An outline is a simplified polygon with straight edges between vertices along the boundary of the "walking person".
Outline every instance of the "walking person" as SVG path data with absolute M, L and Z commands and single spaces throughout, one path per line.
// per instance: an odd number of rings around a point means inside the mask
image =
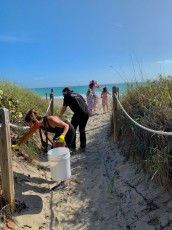
M 105 86 L 102 91 L 101 95 L 102 101 L 102 105 L 104 113 L 106 113 L 106 111 L 109 112 L 108 105 L 108 95 L 111 95 L 110 92 L 109 92 L 107 87 Z
M 84 152 L 85 152 L 86 144 L 86 136 L 85 129 L 89 116 L 88 107 L 85 100 L 84 99 L 81 95 L 73 92 L 74 91 L 70 89 L 66 87 L 67 88 L 64 88 L 62 92 L 64 97 L 63 104 L 62 109 L 61 107 L 60 118 L 64 114 L 68 106 L 73 112 L 74 113 L 71 120 L 71 123 L 75 129 L 75 132 L 76 130 L 79 125 L 80 141 L 80 150 Z M 76 150 L 76 132 L 75 135 L 73 142 L 71 146 L 73 150 Z
M 28 140 L 38 129 L 43 129 L 46 133 L 47 138 L 48 132 L 53 133 L 55 134 L 52 142 L 50 139 L 53 148 L 58 147 L 59 147 L 59 142 L 61 147 L 65 146 L 65 143 L 69 149 L 70 148 L 73 141 L 75 134 L 75 130 L 71 123 L 69 122 L 65 119 L 54 115 L 52 116 L 46 116 L 44 117 L 40 115 L 33 109 L 30 109 L 25 118 L 25 121 L 30 127 L 29 131 L 23 136 L 18 140 L 17 144 L 11 146 L 13 150 L 18 150 L 21 144 L 22 144 Z M 68 187 L 66 183 L 66 181 L 62 181 L 56 186 L 51 190 L 58 190 L 63 189 Z
M 90 89 L 88 89 L 86 96 L 88 109 L 90 117 L 91 115 L 92 117 L 92 111 L 94 107 L 94 97 Z

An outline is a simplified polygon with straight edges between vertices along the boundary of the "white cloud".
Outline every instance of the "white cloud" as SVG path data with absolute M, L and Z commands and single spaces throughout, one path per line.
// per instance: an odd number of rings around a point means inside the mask
M 1 34 L 0 35 L 0 42 L 13 43 L 22 42 L 24 42 L 29 43 L 34 41 L 32 40 L 24 39 L 13 36 L 9 36 Z
M 168 59 L 170 60 L 165 60 L 155 62 L 158 64 L 172 64 L 172 59 Z
M 3 35 L 0 35 L 0 42 L 17 42 L 22 41 L 16 37 Z

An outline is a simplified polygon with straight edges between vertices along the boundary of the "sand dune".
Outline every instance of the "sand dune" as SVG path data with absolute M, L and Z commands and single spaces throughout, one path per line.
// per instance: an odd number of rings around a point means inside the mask
M 15 213 L 15 230 L 27 229 L 39 230 L 37 229 L 64 230 L 117 230 L 134 229 L 139 230 L 172 229 L 172 198 L 171 193 L 166 192 L 161 186 L 150 180 L 150 177 L 144 173 L 141 167 L 127 161 L 120 153 L 110 136 L 110 113 L 103 114 L 100 100 L 96 113 L 90 118 L 86 129 L 87 135 L 87 149 L 85 153 L 78 152 L 71 155 L 71 167 L 72 175 L 69 181 L 69 188 L 66 190 L 53 192 L 49 190 L 54 186 L 55 182 L 51 180 L 51 176 L 49 164 L 44 157 L 39 164 L 43 168 L 38 170 L 37 167 L 32 165 L 20 158 L 15 157 L 14 162 L 16 198 L 21 202 L 25 203 L 28 208 L 21 209 L 20 213 Z M 77 143 L 79 148 L 79 139 Z

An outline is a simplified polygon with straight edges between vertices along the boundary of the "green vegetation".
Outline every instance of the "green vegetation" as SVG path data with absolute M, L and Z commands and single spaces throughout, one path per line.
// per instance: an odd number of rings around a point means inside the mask
M 135 161 L 142 163 L 144 167 L 151 175 L 151 179 L 158 179 L 162 185 L 169 189 L 172 185 L 172 136 L 167 136 L 150 132 L 141 128 L 136 125 L 128 118 L 126 116 L 122 110 L 120 112 L 118 120 L 119 129 L 119 141 L 121 149 L 123 153 L 128 159 L 131 158 Z M 161 131 L 168 132 L 172 132 L 172 78 L 171 76 L 164 78 L 161 75 L 158 80 L 152 82 L 148 81 L 143 85 L 138 85 L 134 88 L 128 88 L 128 93 L 120 99 L 124 108 L 129 115 L 137 122 L 143 126 L 151 129 Z
M 23 117 L 29 109 L 33 108 L 39 112 L 40 113 L 45 113 L 45 112 L 47 108 L 47 102 L 36 94 L 32 92 L 32 91 L 18 86 L 13 83 L 5 82 L 1 81 L 0 84 L 0 90 L 4 91 L 1 99 L 1 107 L 5 107 L 10 109 L 10 121 L 15 121 L 22 122 L 23 118 L 22 120 Z
M 172 136 L 159 135 L 145 130 L 139 127 L 129 120 L 129 119 L 121 110 L 118 118 L 119 136 L 119 141 L 122 152 L 128 159 L 131 158 L 138 163 L 142 163 L 144 168 L 150 173 L 152 179 L 158 179 L 165 187 L 170 188 L 172 185 Z M 148 81 L 144 84 L 140 85 L 138 84 L 134 87 L 129 87 L 126 95 L 122 96 L 120 100 L 124 108 L 131 117 L 137 122 L 143 126 L 155 130 L 161 130 L 167 132 L 172 132 L 172 77 L 170 76 L 166 78 L 161 77 L 157 80 L 152 82 Z M 48 102 L 29 90 L 8 82 L 0 82 L 0 106 L 8 108 L 10 113 L 10 123 L 19 125 L 20 126 L 25 126 L 24 118 L 26 113 L 29 109 L 33 108 L 41 114 L 45 114 L 48 107 L 49 102 Z M 20 147 L 20 153 L 28 154 L 30 159 L 37 157 L 42 151 L 39 133 L 37 132 L 32 138 Z M 24 134 L 26 130 L 11 128 L 11 138 L 12 142 Z M 111 191 L 114 185 L 115 178 L 113 177 L 107 190 Z M 59 108 L 55 106 L 55 114 L 59 114 Z M 67 116 L 67 117 L 71 116 L 71 110 Z
M 13 83 L 2 81 L 0 81 L 0 107 L 3 107 L 9 109 L 9 113 L 10 121 L 11 124 L 15 124 L 22 127 L 27 125 L 24 121 L 25 116 L 28 110 L 32 109 L 33 107 L 39 113 L 43 115 L 47 110 L 49 103 L 49 101 L 47 101 L 36 94 L 30 90 L 20 87 Z M 20 147 L 20 154 L 24 155 L 25 156 L 31 160 L 36 157 L 37 157 L 40 152 L 42 152 L 40 139 L 39 135 L 39 131 L 33 136 L 35 137 L 31 138 L 24 144 Z M 14 143 L 16 139 L 23 135 L 28 130 L 18 129 L 11 127 L 11 139 L 13 143 Z M 54 107 L 54 113 L 58 115 L 58 107 Z

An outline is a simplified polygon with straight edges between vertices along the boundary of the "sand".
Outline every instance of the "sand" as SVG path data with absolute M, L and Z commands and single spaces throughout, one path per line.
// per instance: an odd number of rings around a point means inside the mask
M 71 155 L 71 169 L 72 175 L 69 181 L 69 189 L 60 191 L 49 191 L 57 182 L 52 181 L 51 177 L 49 161 L 43 156 L 41 161 L 36 163 L 41 167 L 30 164 L 21 157 L 14 157 L 13 167 L 15 178 L 15 187 L 16 197 L 21 204 L 21 210 L 14 214 L 15 225 L 14 230 L 22 229 L 31 230 L 29 229 L 37 230 L 41 229 L 50 230 L 114 230 L 137 229 L 136 230 L 172 229 L 172 195 L 157 183 L 151 180 L 149 175 L 145 174 L 141 167 L 125 159 L 122 155 L 117 147 L 113 142 L 113 138 L 110 135 L 111 125 L 110 121 L 111 117 L 111 113 L 103 113 L 101 102 L 100 100 L 97 109 L 97 113 L 90 117 L 88 123 L 86 130 L 87 136 L 87 148 L 85 153 L 77 152 Z M 78 131 L 77 133 L 77 146 L 79 147 Z

